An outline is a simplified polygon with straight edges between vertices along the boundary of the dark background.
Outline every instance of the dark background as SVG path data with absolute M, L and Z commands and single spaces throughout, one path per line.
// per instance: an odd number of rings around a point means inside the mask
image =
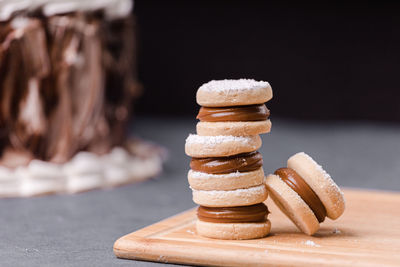
M 400 121 L 399 89 L 400 67 L 400 3 L 363 3 L 349 2 L 344 4 L 330 3 L 270 2 L 266 1 L 159 1 L 137 0 L 134 9 L 138 24 L 138 60 L 139 78 L 146 90 L 136 105 L 136 114 L 194 116 L 199 108 L 195 103 L 195 92 L 200 85 L 212 79 L 237 78 L 250 78 L 269 81 L 274 91 L 274 99 L 267 104 L 274 116 L 299 119 L 328 120 L 334 119 Z

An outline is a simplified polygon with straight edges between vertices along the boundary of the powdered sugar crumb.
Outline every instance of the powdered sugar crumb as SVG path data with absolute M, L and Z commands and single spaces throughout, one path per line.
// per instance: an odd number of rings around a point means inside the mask
M 304 244 L 309 246 L 316 247 L 321 247 L 321 246 L 317 244 L 313 241 L 312 240 L 308 240 L 304 242 Z
M 268 82 L 264 81 L 257 81 L 253 79 L 226 79 L 224 80 L 213 80 L 206 83 L 201 86 L 200 85 L 199 91 L 222 91 L 243 90 L 253 90 L 268 87 L 270 86 Z
M 167 263 L 168 262 L 165 256 L 161 255 L 160 254 L 157 260 L 161 262 Z
M 213 145 L 222 143 L 227 142 L 242 142 L 247 143 L 251 142 L 252 138 L 251 136 L 221 136 L 223 135 L 217 136 L 202 136 L 194 134 L 189 134 L 189 135 L 186 140 L 186 143 L 195 143 Z
M 189 229 L 185 231 L 190 234 L 195 234 L 195 232 Z

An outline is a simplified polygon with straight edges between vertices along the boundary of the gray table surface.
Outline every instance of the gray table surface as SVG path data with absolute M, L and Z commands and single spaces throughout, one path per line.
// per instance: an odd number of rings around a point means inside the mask
M 163 145 L 169 150 L 170 156 L 164 167 L 164 172 L 157 178 L 140 183 L 104 191 L 100 190 L 69 196 L 49 196 L 26 199 L 0 199 L 0 266 L 141 266 L 156 265 L 152 263 L 117 259 L 112 252 L 112 246 L 115 240 L 123 235 L 192 207 L 191 194 L 186 178 L 190 158 L 184 155 L 184 144 L 186 136 L 195 129 L 195 119 L 145 118 L 136 120 L 133 129 L 135 134 Z M 400 125 L 349 122 L 343 123 L 305 123 L 274 118 L 272 133 L 263 136 L 263 144 L 264 168 L 267 173 L 285 164 L 288 157 L 296 152 L 305 151 L 318 160 L 341 186 L 400 191 Z

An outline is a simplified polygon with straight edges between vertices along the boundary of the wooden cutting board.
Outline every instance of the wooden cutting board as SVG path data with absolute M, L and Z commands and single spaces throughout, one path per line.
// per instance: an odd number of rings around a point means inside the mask
M 153 261 L 168 263 L 229 266 L 271 265 L 310 266 L 332 265 L 339 266 L 400 266 L 400 194 L 395 193 L 355 190 L 345 190 L 346 209 L 342 217 L 335 221 L 328 220 L 321 225 L 320 230 L 312 237 L 300 233 L 297 229 L 278 209 L 271 200 L 265 201 L 272 213 L 268 216 L 272 223 L 271 235 L 262 239 L 237 241 L 208 239 L 197 235 L 195 227 L 196 214 L 194 209 L 182 213 L 124 236 L 117 240 L 114 245 L 114 252 L 117 257 L 129 259 Z

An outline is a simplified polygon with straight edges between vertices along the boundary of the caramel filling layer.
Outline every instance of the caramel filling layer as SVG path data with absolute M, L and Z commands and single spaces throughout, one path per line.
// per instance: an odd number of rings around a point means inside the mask
M 240 154 L 228 157 L 219 157 L 197 158 L 192 158 L 190 164 L 191 169 L 195 171 L 207 173 L 212 174 L 222 174 L 236 172 L 245 172 L 254 171 L 262 167 L 263 161 L 262 156 L 259 152 L 255 151 L 253 152 Z
M 260 121 L 267 120 L 270 114 L 270 112 L 264 104 L 258 105 L 239 106 L 231 107 L 201 107 L 197 116 L 200 121 L 211 122 L 217 122 L 240 121 Z
M 269 212 L 267 206 L 262 203 L 256 205 L 237 207 L 211 207 L 199 206 L 197 210 L 197 215 L 199 220 L 208 222 L 219 223 L 243 223 L 258 222 L 262 222 L 266 221 Z
M 319 198 L 311 188 L 303 179 L 299 174 L 292 169 L 288 168 L 280 168 L 275 171 L 275 174 L 279 176 L 286 184 L 298 194 L 311 209 L 317 218 L 320 223 L 323 222 L 326 216 L 326 210 L 324 206 Z

